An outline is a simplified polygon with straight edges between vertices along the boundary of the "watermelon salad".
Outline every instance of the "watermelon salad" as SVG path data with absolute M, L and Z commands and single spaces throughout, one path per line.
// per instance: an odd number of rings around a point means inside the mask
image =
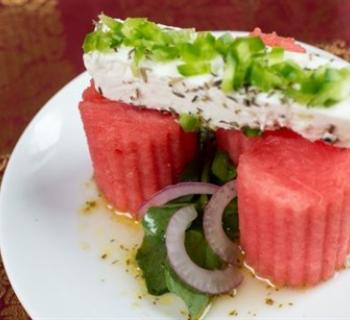
M 124 21 L 101 15 L 93 31 L 87 35 L 83 44 L 85 65 L 92 78 L 91 85 L 85 90 L 79 107 L 91 155 L 96 183 L 108 202 L 118 210 L 132 215 L 134 219 L 141 221 L 144 231 L 144 238 L 135 258 L 143 274 L 148 292 L 154 296 L 170 292 L 179 296 L 186 303 L 191 319 L 201 318 L 214 296 L 237 290 L 244 279 L 239 269 L 243 261 L 259 276 L 278 286 L 301 287 L 315 285 L 330 278 L 343 267 L 350 248 L 350 114 L 350 68 L 346 62 L 322 53 L 311 52 L 293 39 L 264 33 L 258 28 L 248 35 L 237 37 L 232 33 L 197 32 L 192 29 L 181 29 L 159 25 L 142 18 L 129 18 Z

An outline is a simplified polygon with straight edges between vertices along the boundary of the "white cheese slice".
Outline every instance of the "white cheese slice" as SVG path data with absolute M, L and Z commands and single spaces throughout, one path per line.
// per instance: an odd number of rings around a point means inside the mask
M 84 54 L 84 63 L 96 86 L 106 98 L 158 110 L 164 110 L 177 113 L 189 113 L 201 116 L 208 127 L 212 128 L 239 129 L 243 127 L 259 128 L 263 130 L 272 130 L 282 127 L 287 127 L 300 134 L 311 141 L 324 140 L 337 146 L 350 148 L 350 98 L 328 108 L 320 107 L 309 108 L 283 96 L 280 92 L 263 93 L 252 87 L 248 90 L 242 89 L 227 95 L 220 89 L 220 80 L 222 79 L 224 63 L 221 57 L 212 60 L 213 74 L 189 77 L 182 77 L 177 70 L 177 66 L 182 61 L 174 61 L 167 63 L 161 63 L 148 60 L 140 61 L 140 76 L 135 77 L 131 70 L 133 49 L 128 47 L 122 47 L 115 51 L 106 53 L 94 52 Z M 312 69 L 327 64 L 338 69 L 349 65 L 341 59 L 312 50 L 306 53 L 298 53 L 286 52 L 285 59 L 291 59 L 303 67 Z

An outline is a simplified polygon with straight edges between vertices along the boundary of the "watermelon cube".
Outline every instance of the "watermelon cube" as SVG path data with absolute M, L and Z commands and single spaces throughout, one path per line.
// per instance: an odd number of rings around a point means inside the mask
M 344 266 L 346 256 L 349 252 L 350 226 L 350 151 L 333 147 L 320 142 L 313 143 L 287 130 L 281 130 L 265 136 L 252 148 L 240 156 L 237 185 L 241 243 L 248 264 L 253 267 L 258 275 L 269 279 L 277 285 L 298 286 L 312 286 L 333 276 L 336 270 Z
M 216 138 L 218 147 L 222 150 L 228 153 L 232 161 L 237 165 L 240 155 L 250 149 L 261 137 L 248 137 L 238 130 L 234 130 L 218 129 L 215 134 L 216 134 Z
M 170 114 L 128 105 L 120 102 L 108 100 L 97 92 L 93 84 L 83 93 L 83 100 L 80 104 L 80 112 L 86 134 L 93 165 L 96 183 L 108 202 L 120 211 L 132 213 L 137 219 L 137 211 L 143 202 L 148 199 L 156 192 L 164 187 L 177 181 L 186 164 L 195 157 L 197 150 L 197 136 L 192 133 L 185 133 L 175 120 L 174 116 Z
M 278 36 L 276 32 L 268 33 L 263 33 L 260 28 L 255 28 L 251 33 L 252 36 L 256 36 L 261 38 L 265 45 L 273 47 L 279 47 L 283 48 L 288 51 L 298 52 L 302 53 L 306 52 L 305 48 L 296 42 L 294 38 Z

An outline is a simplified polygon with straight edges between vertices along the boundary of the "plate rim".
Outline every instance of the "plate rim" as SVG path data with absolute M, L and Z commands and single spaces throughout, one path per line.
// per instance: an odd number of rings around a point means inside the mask
M 7 187 L 10 183 L 7 181 L 11 179 L 12 172 L 14 168 L 18 151 L 21 147 L 25 138 L 25 137 L 41 116 L 58 96 L 59 96 L 74 83 L 81 81 L 87 76 L 87 71 L 78 74 L 64 85 L 43 104 L 22 132 L 15 145 L 10 155 L 0 186 L 0 252 L 2 263 L 11 287 L 13 290 L 21 305 L 29 316 L 34 320 L 34 312 L 31 311 L 30 303 L 26 303 L 27 299 L 19 288 L 20 284 L 16 281 L 16 277 L 9 266 L 9 261 L 7 252 L 8 248 L 3 232 L 2 232 L 6 215 L 2 212 L 6 202 L 4 194 L 5 194 Z

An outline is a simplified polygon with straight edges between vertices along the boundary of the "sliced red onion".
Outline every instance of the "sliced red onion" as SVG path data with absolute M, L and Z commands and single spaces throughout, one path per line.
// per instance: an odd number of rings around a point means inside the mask
M 224 210 L 231 200 L 236 197 L 236 181 L 232 180 L 218 189 L 211 198 L 204 210 L 203 222 L 203 226 L 205 237 L 213 251 L 223 260 L 231 264 L 237 264 L 237 258 L 240 254 L 240 250 L 237 244 L 233 243 L 226 235 L 222 225 L 222 219 Z
M 156 206 L 161 206 L 171 201 L 183 196 L 194 194 L 212 194 L 216 192 L 219 188 L 219 186 L 210 183 L 198 182 L 183 182 L 173 185 L 169 185 L 153 195 L 150 199 L 143 204 L 139 210 L 139 218 L 143 217 L 149 208 Z
M 186 230 L 194 219 L 197 217 L 197 213 L 193 206 L 187 206 L 178 210 L 171 218 L 166 231 L 166 245 L 168 258 L 172 267 L 178 276 L 187 284 L 193 288 L 201 292 L 214 295 L 229 292 L 238 286 L 241 282 L 243 278 L 241 274 L 232 266 L 228 265 L 225 270 L 207 270 L 196 265 L 187 254 L 185 246 L 185 234 Z

